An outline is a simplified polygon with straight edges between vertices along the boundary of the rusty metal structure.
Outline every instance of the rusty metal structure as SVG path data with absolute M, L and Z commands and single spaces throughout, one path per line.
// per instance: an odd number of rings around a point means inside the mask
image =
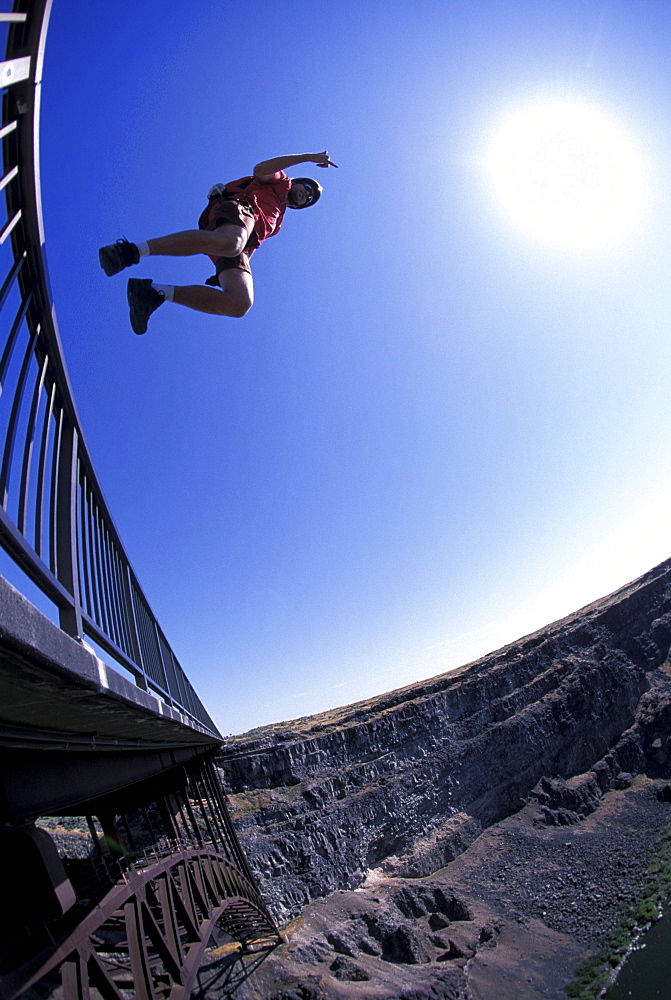
M 0 995 L 7 1000 L 19 997 L 39 982 L 42 992 L 58 988 L 66 1000 L 82 1000 L 96 996 L 111 1000 L 132 997 L 149 1000 L 185 998 L 216 981 L 216 996 L 229 996 L 277 944 L 280 938 L 255 884 L 232 827 L 214 764 L 205 754 L 160 776 L 86 803 L 88 838 L 77 831 L 78 857 L 60 857 L 42 818 L 37 825 L 25 823 L 0 830 L 0 841 L 13 866 L 6 874 L 0 925 Z M 67 819 L 62 815 L 50 829 L 55 838 Z
M 0 576 L 0 987 L 0 1000 L 57 993 L 66 1000 L 180 1000 L 210 987 L 227 997 L 280 940 L 234 832 L 215 760 L 222 739 L 172 650 L 137 579 L 110 514 L 84 438 L 65 364 L 47 270 L 39 178 L 39 123 L 43 60 L 51 0 L 15 0 L 12 12 L 0 13 L 0 38 L 5 37 L 5 58 L 0 64 L 3 215 L 0 209 L 0 544 L 31 587 L 37 587 L 54 609 L 53 621 Z

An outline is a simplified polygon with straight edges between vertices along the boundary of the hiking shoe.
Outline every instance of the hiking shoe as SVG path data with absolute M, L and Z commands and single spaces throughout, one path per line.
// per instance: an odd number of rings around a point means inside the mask
M 127 296 L 130 309 L 130 320 L 132 328 L 136 334 L 145 334 L 149 317 L 165 300 L 164 296 L 152 287 L 152 279 L 128 279 Z
M 137 246 L 123 238 L 118 240 L 113 244 L 100 248 L 99 253 L 100 264 L 106 275 L 111 276 L 130 266 L 137 264 L 140 258 Z

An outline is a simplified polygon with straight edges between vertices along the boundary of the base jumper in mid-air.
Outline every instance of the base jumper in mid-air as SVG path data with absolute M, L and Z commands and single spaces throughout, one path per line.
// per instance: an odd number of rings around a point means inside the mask
M 158 255 L 175 256 L 208 255 L 215 265 L 216 274 L 203 285 L 174 286 L 157 284 L 150 279 L 128 279 L 128 295 L 131 325 L 136 334 L 145 334 L 150 315 L 166 301 L 172 301 L 201 312 L 234 317 L 243 317 L 252 306 L 254 297 L 253 282 L 249 259 L 261 243 L 279 231 L 286 208 L 301 209 L 315 204 L 321 193 L 321 185 L 309 178 L 289 178 L 284 170 L 308 161 L 324 168 L 337 166 L 326 151 L 274 157 L 257 164 L 252 175 L 230 183 L 214 185 L 208 194 L 208 205 L 200 216 L 198 229 L 188 230 L 134 244 L 123 238 L 99 250 L 100 265 L 108 276 L 138 263 L 142 257 Z

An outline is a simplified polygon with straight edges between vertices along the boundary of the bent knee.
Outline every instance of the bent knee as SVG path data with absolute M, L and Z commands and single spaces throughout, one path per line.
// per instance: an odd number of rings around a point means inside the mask
M 215 233 L 218 255 L 225 257 L 235 257 L 240 255 L 246 244 L 248 238 L 246 232 L 236 236 L 223 233 Z
M 232 304 L 231 311 L 227 314 L 234 318 L 241 318 L 247 314 L 251 308 L 253 302 L 249 301 L 250 302 L 237 302 Z
M 243 295 L 233 295 L 223 289 L 217 301 L 216 311 L 219 315 L 236 318 L 241 318 L 247 314 L 253 305 L 253 298 Z

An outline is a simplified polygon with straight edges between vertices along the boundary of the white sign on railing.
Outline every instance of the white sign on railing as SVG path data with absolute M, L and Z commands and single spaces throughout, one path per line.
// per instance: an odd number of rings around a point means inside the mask
M 30 75 L 31 56 L 26 56 L 6 61 L 0 62 L 0 87 L 6 87 L 17 82 L 28 79 Z

